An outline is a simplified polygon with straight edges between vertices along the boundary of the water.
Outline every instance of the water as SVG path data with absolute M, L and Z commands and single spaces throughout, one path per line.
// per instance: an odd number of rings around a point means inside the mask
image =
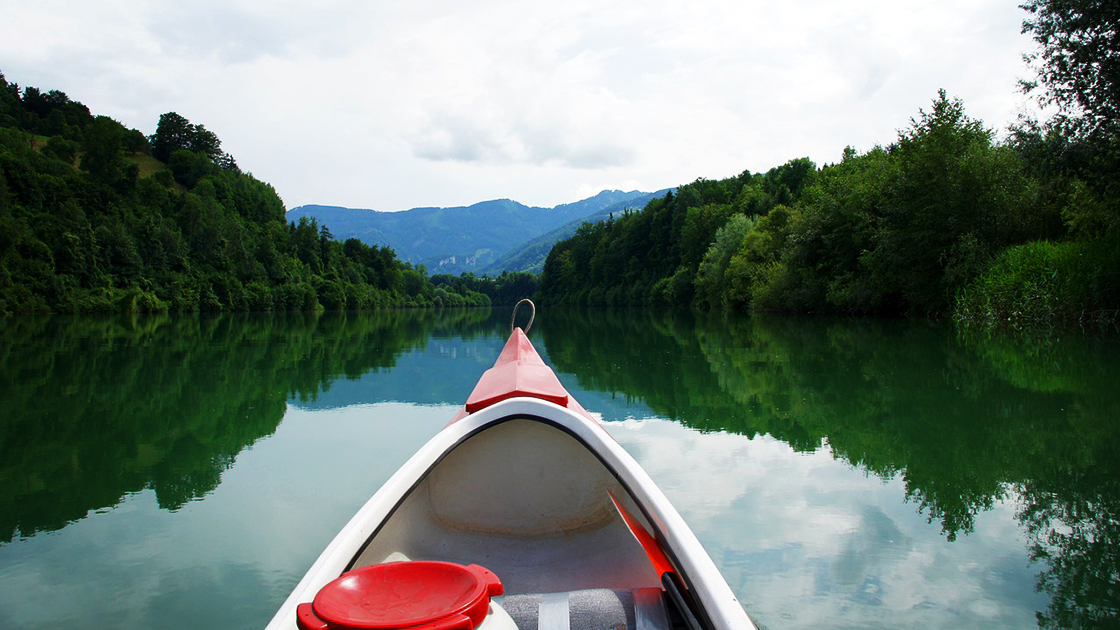
M 544 311 L 529 335 L 567 387 L 643 465 L 692 527 L 754 619 L 766 628 L 1031 628 L 1116 627 L 1120 568 L 1120 346 L 1074 333 L 1011 337 L 962 332 L 937 324 L 896 321 L 743 318 L 640 311 Z M 0 338 L 0 628 L 261 628 L 338 529 L 395 469 L 445 424 L 498 353 L 508 331 L 508 312 L 471 311 L 118 319 L 63 318 L 6 320 Z

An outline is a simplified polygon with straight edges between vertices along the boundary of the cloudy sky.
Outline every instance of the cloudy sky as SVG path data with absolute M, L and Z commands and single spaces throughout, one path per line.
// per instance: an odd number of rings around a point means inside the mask
M 848 144 L 862 151 L 893 140 L 942 88 L 963 101 L 969 114 L 998 130 L 1013 122 L 1028 104 L 1015 86 L 1030 74 L 1020 57 L 1033 43 L 1019 32 L 1024 13 L 1016 0 L 786 0 L 781 2 L 750 0 L 569 0 L 564 2 L 415 0 L 198 0 L 189 3 L 136 0 L 0 0 L 0 69 L 10 82 L 63 91 L 94 111 L 151 134 L 161 113 L 173 110 L 215 132 L 242 168 L 273 184 L 289 207 L 312 203 L 391 210 L 422 206 L 451 206 L 504 197 L 543 207 L 575 201 L 607 188 L 654 190 L 692 181 L 765 170 L 804 155 L 821 164 L 837 161 Z

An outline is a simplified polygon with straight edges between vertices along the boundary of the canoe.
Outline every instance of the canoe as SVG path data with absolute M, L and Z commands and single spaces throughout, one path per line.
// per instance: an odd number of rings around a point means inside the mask
M 552 370 L 545 364 L 522 329 L 512 326 L 511 334 L 494 366 L 485 372 L 454 419 L 402 466 L 369 500 L 329 544 L 272 619 L 267 630 L 346 630 L 357 628 L 436 630 L 617 630 L 749 630 L 755 627 L 698 539 L 645 471 L 564 388 Z

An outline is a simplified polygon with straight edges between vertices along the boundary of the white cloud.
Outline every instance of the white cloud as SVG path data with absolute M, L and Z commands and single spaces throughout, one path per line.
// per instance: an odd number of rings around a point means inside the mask
M 607 430 L 628 450 L 661 488 L 694 531 L 752 617 L 766 627 L 804 628 L 845 627 L 1017 628 L 1034 626 L 1034 611 L 1045 606 L 1045 598 L 1035 593 L 1026 542 L 1017 525 L 1011 500 L 978 515 L 975 530 L 951 543 L 907 501 L 901 479 L 881 480 L 834 458 L 826 446 L 813 453 L 797 453 L 784 443 L 765 435 L 753 438 L 723 433 L 700 433 L 672 421 L 650 418 L 606 423 Z
M 0 0 L 0 67 L 11 81 L 64 91 L 92 108 L 150 133 L 161 113 L 174 110 L 216 132 L 243 167 L 273 184 L 290 206 L 315 202 L 393 210 L 422 205 L 455 205 L 506 196 L 538 206 L 562 203 L 621 181 L 639 182 L 649 190 L 773 167 L 798 156 L 834 162 L 849 143 L 863 150 L 887 142 L 942 89 L 964 100 L 970 114 L 999 129 L 1013 120 L 1024 100 L 1015 90 L 1016 79 L 1028 73 L 1019 58 L 1031 42 L 1018 32 L 1023 13 L 1010 2 L 956 0 L 922 5 L 881 0 L 765 2 L 756 1 L 515 3 L 505 0 L 465 2 L 202 2 L 189 5 L 153 5 L 135 0 L 90 3 L 62 0 L 28 3 Z

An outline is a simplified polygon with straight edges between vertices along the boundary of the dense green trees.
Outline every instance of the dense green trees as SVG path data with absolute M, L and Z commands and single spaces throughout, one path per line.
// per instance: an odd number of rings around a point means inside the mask
M 763 175 L 745 174 L 718 182 L 699 180 L 639 211 L 599 225 L 588 225 L 555 247 L 543 268 L 542 299 L 556 303 L 596 304 L 680 304 L 762 311 L 940 314 L 955 311 L 962 318 L 1004 320 L 1009 316 L 1044 321 L 1095 316 L 1112 317 L 1120 304 L 1120 251 L 1110 166 L 1093 143 L 1024 125 L 1005 141 L 965 113 L 963 104 L 941 92 L 928 111 L 922 111 L 891 145 L 862 153 L 847 149 L 841 162 L 818 169 L 808 160 L 795 160 Z M 1049 304 L 1046 316 L 1025 315 L 1028 304 Z
M 0 73 L 0 314 L 19 312 L 192 311 L 359 309 L 389 306 L 464 304 L 489 305 L 486 293 L 458 294 L 455 287 L 436 288 L 424 272 L 398 260 L 391 249 L 351 240 L 341 244 L 311 219 L 288 224 L 283 203 L 271 186 L 241 172 L 214 133 L 173 112 L 162 115 L 151 139 L 105 116 L 92 116 L 87 108 L 57 91 L 46 92 L 11 84 Z
M 1028 320 L 1047 322 L 1057 319 L 1096 319 L 1116 322 L 1120 305 L 1120 189 L 1120 45 L 1116 26 L 1120 21 L 1120 4 L 1096 0 L 1032 0 L 1021 6 L 1030 14 L 1022 28 L 1040 45 L 1037 52 L 1028 57 L 1038 75 L 1038 83 L 1025 83 L 1028 92 L 1038 88 L 1040 102 L 1058 107 L 1059 115 L 1046 123 L 1028 122 L 1014 132 L 1012 142 L 1037 185 L 1040 202 L 1049 205 L 1064 223 L 1065 235 L 1051 229 L 1045 240 L 1011 248 L 997 257 L 984 275 L 962 292 L 958 307 L 959 316 L 1005 321 Z
M 510 272 L 506 271 L 496 277 L 476 276 L 470 273 L 464 273 L 459 276 L 454 276 L 447 274 L 439 274 L 432 276 L 431 280 L 435 288 L 436 294 L 442 304 L 453 306 L 471 305 L 475 302 L 484 302 L 494 305 L 512 305 L 524 298 L 531 298 L 538 290 L 538 275 L 525 272 Z
M 1027 58 L 1033 63 L 1043 90 L 1041 97 L 1044 102 L 1058 106 L 1062 112 L 1061 122 L 1070 129 L 1093 136 L 1115 136 L 1120 115 L 1120 45 L 1116 28 L 1120 21 L 1120 4 L 1107 0 L 1030 0 L 1021 6 L 1031 15 L 1023 24 L 1023 32 L 1031 34 L 1040 48 Z M 1028 90 L 1034 89 L 1038 84 L 1026 84 Z
M 809 160 L 795 160 L 764 175 L 746 172 L 736 177 L 718 181 L 700 179 L 649 203 L 641 212 L 631 212 L 598 224 L 585 224 L 571 238 L 558 242 L 547 258 L 541 280 L 542 298 L 556 302 L 601 305 L 630 305 L 686 303 L 694 298 L 696 274 L 717 231 L 734 215 L 762 216 L 779 204 L 797 199 L 816 172 Z
M 236 165 L 231 156 L 221 151 L 221 143 L 217 136 L 200 124 L 192 124 L 185 118 L 173 111 L 161 115 L 155 133 L 150 139 L 152 156 L 163 162 L 170 162 L 175 154 L 180 151 L 188 151 L 203 156 L 228 169 L 235 169 Z
M 1120 41 L 1116 36 L 1120 7 L 1096 0 L 1031 0 L 1022 7 L 1030 14 L 1023 27 L 1041 46 L 1031 60 L 1039 76 L 1043 103 L 1059 106 L 1060 116 L 1044 124 L 1025 120 L 1002 141 L 942 91 L 928 112 L 922 111 L 893 143 L 862 153 L 847 148 L 840 163 L 817 168 L 806 160 L 796 160 L 763 176 L 747 174 L 717 182 L 699 180 L 637 212 L 599 226 L 588 226 L 553 248 L 540 283 L 544 301 L 586 304 L 682 304 L 763 311 L 947 314 L 969 321 L 1053 323 L 1062 320 L 1116 321 L 1120 311 Z

